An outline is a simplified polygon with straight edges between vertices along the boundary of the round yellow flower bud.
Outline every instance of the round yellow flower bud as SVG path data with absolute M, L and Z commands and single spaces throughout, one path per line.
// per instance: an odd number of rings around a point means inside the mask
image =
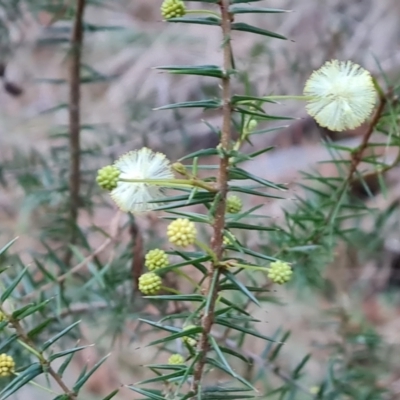
M 100 187 L 106 190 L 111 191 L 117 187 L 120 174 L 120 170 L 114 166 L 110 165 L 104 167 L 99 170 L 97 176 L 96 180 Z
M 181 0 L 164 0 L 161 7 L 161 13 L 163 17 L 167 20 L 173 18 L 181 17 L 185 15 L 186 13 L 186 8 L 184 2 Z
M 5 377 L 9 376 L 14 373 L 15 367 L 15 363 L 12 357 L 8 355 L 3 353 L 4 354 L 0 354 L 0 377 Z
M 184 358 L 179 354 L 174 354 L 170 356 L 168 360 L 168 364 L 173 365 L 179 365 L 184 364 Z
M 237 196 L 235 195 L 231 195 L 233 196 L 228 196 L 226 206 L 226 210 L 228 213 L 235 214 L 240 212 L 242 208 L 242 203 L 241 199 Z
M 179 218 L 174 221 L 170 223 L 167 229 L 167 234 L 168 238 L 171 243 L 182 247 L 186 247 L 194 243 L 196 239 L 197 231 L 194 223 L 188 219 L 184 218 Z
M 143 294 L 148 295 L 152 295 L 156 294 L 160 291 L 162 282 L 161 278 L 156 274 L 152 272 L 147 273 L 143 274 L 139 277 L 139 289 Z
M 289 281 L 291 277 L 293 272 L 292 269 L 288 263 L 284 262 L 278 260 L 270 264 L 270 267 L 268 271 L 268 278 L 272 280 L 274 283 L 281 284 L 285 283 Z
M 168 266 L 169 265 L 169 261 L 168 256 L 163 250 L 159 249 L 153 249 L 148 252 L 145 256 L 145 266 L 151 271 Z
M 192 347 L 195 347 L 197 343 L 197 339 L 193 336 L 197 336 L 196 335 L 192 335 L 190 336 L 184 336 L 182 337 L 182 341 Z M 194 325 L 189 325 L 184 328 L 184 330 L 188 330 L 197 327 Z

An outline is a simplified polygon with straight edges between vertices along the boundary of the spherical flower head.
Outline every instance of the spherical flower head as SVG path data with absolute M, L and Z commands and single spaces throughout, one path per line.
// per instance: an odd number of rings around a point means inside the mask
M 288 263 L 284 262 L 278 260 L 270 264 L 270 267 L 268 271 L 268 278 L 272 280 L 275 283 L 279 284 L 283 284 L 289 281 L 291 277 L 293 272 L 291 267 Z
M 170 223 L 167 229 L 167 234 L 168 238 L 171 243 L 182 247 L 186 247 L 194 243 L 196 239 L 197 231 L 194 223 L 188 219 L 184 218 L 179 218 L 174 221 Z
M 118 183 L 118 179 L 120 175 L 120 171 L 114 166 L 110 165 L 104 167 L 99 170 L 97 176 L 96 180 L 100 187 L 106 190 L 110 191 L 116 188 Z
M 164 0 L 161 7 L 161 13 L 164 19 L 167 20 L 173 18 L 181 17 L 185 15 L 186 13 L 186 8 L 184 2 L 181 0 Z
M 147 273 L 143 274 L 139 277 L 139 290 L 145 295 L 152 295 L 156 294 L 160 291 L 162 282 L 161 278 L 156 274 L 152 272 Z
M 348 61 L 344 62 L 336 60 L 333 60 L 326 63 L 319 70 L 314 71 L 306 83 L 304 90 L 304 95 L 310 98 L 306 107 L 308 113 L 316 120 L 318 124 L 333 131 L 342 131 L 348 129 L 353 129 L 361 125 L 370 115 L 376 102 L 377 93 L 370 73 L 358 65 Z
M 169 265 L 169 261 L 168 256 L 163 250 L 159 249 L 153 249 L 148 252 L 145 256 L 145 266 L 151 271 L 168 266 Z
M 170 356 L 168 360 L 168 364 L 173 365 L 179 365 L 184 364 L 184 358 L 179 354 L 174 354 Z
M 168 180 L 173 178 L 173 173 L 169 161 L 164 154 L 156 153 L 146 147 L 139 150 L 132 151 L 119 158 L 113 165 L 120 171 L 120 179 L 117 186 L 111 192 L 111 197 L 122 211 L 126 212 L 139 213 L 149 211 L 159 206 L 159 204 L 152 202 L 163 197 L 161 185 L 148 182 L 129 182 L 120 180 L 154 180 L 161 181 Z
M 4 354 L 0 354 L 0 377 L 5 377 L 9 376 L 14 373 L 15 367 L 15 363 L 12 357 L 8 355 L 3 353 Z
M 193 335 L 189 336 L 184 336 L 182 337 L 182 341 L 186 344 L 187 344 L 192 347 L 195 347 L 197 343 L 197 339 L 194 337 L 197 335 Z M 184 330 L 187 330 L 192 329 L 196 327 L 195 325 L 189 325 L 185 327 Z
M 237 196 L 235 195 L 231 195 L 233 196 L 228 196 L 226 206 L 226 210 L 228 213 L 235 214 L 239 213 L 242 209 L 242 203 L 241 199 Z

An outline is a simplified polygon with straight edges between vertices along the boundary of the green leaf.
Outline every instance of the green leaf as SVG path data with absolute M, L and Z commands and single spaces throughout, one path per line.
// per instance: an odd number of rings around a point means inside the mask
M 223 271 L 223 274 L 232 282 L 236 289 L 240 291 L 241 292 L 254 303 L 258 306 L 260 306 L 259 302 L 258 301 L 254 296 L 246 287 L 243 283 L 236 279 L 235 275 L 228 271 Z
M 43 321 L 37 326 L 30 330 L 27 334 L 27 336 L 31 339 L 33 339 L 39 334 L 46 328 L 54 321 L 54 318 L 50 317 Z
M 235 23 L 234 22 L 231 26 L 232 30 L 242 31 L 252 33 L 258 34 L 262 35 L 279 39 L 287 40 L 287 38 L 283 36 L 273 32 L 255 27 L 251 25 L 245 23 L 239 22 Z
M 235 351 L 235 350 L 225 347 L 219 346 L 220 350 L 223 352 L 240 359 L 246 363 L 249 364 L 249 360 L 244 356 L 238 352 Z
M 279 13 L 286 13 L 291 12 L 291 10 L 287 10 L 271 8 L 264 8 L 248 7 L 236 6 L 234 5 L 229 7 L 229 12 L 233 14 L 254 13 L 272 13 L 270 14 Z
M 94 345 L 86 345 L 84 346 L 77 347 L 75 348 L 69 349 L 53 354 L 49 357 L 48 361 L 51 362 L 58 358 L 63 357 L 70 354 L 77 352 L 89 347 L 91 347 Z
M 70 353 L 62 363 L 58 369 L 59 370 L 57 372 L 59 376 L 62 377 L 66 369 L 69 365 L 72 360 L 74 353 Z
M 200 327 L 194 327 L 194 328 L 183 330 L 175 334 L 173 334 L 164 338 L 160 339 L 151 342 L 146 346 L 151 346 L 162 343 L 166 343 L 166 342 L 178 339 L 185 336 L 189 336 L 198 333 L 202 332 L 202 328 Z
M 174 270 L 180 268 L 184 266 L 193 264 L 193 262 L 198 263 L 202 263 L 207 262 L 211 260 L 211 256 L 203 256 L 205 257 L 201 257 L 191 260 L 190 259 L 183 262 L 167 266 L 167 267 L 160 268 L 156 270 L 156 273 L 160 275 L 172 270 Z
M 216 323 L 241 332 L 269 341 L 273 341 L 274 342 L 275 340 L 250 329 L 228 322 L 224 319 L 219 317 L 216 319 Z
M 52 299 L 48 299 L 38 304 L 30 304 L 24 307 L 13 312 L 12 317 L 16 319 L 20 319 L 21 320 L 39 310 L 43 309 Z
M 38 363 L 32 363 L 27 369 L 22 372 L 7 385 L 0 393 L 0 400 L 5 400 L 23 386 L 39 375 L 42 374 L 43 370 L 42 366 Z
M 104 357 L 95 364 L 84 376 L 80 377 L 76 383 L 73 388 L 73 391 L 77 393 L 86 382 L 93 374 L 106 360 L 109 356 L 110 355 L 107 355 Z
M 62 337 L 66 335 L 69 332 L 76 326 L 81 322 L 79 321 L 77 321 L 75 322 L 66 328 L 50 339 L 45 342 L 42 346 L 42 351 L 44 351 Z
M 18 339 L 18 335 L 14 334 L 11 335 L 5 338 L 5 340 L 0 343 L 0 351 L 3 351 L 5 349 L 12 343 L 16 340 Z
M 236 222 L 227 222 L 226 227 L 226 228 L 231 229 L 235 229 L 233 228 L 240 229 L 250 230 L 263 231 L 274 231 L 277 229 L 274 227 L 267 227 L 259 225 L 255 225 L 247 224 Z
M 252 180 L 266 187 L 267 187 L 279 190 L 286 190 L 286 188 L 282 185 L 278 185 L 254 175 L 249 173 L 247 171 L 237 167 L 231 167 L 229 171 L 229 175 L 230 179 L 247 179 Z
M 168 381 L 168 380 L 183 376 L 186 372 L 186 367 L 183 366 L 179 371 L 173 372 L 169 374 L 162 375 L 152 378 L 147 379 L 139 382 L 136 384 L 147 384 L 151 383 Z
M 157 111 L 162 110 L 174 109 L 181 108 L 195 108 L 212 109 L 216 109 L 221 107 L 222 105 L 222 101 L 220 100 L 208 99 L 210 100 L 205 100 L 193 101 L 183 102 L 172 104 L 167 105 L 153 109 Z
M 160 391 L 151 390 L 147 390 L 136 387 L 132 385 L 126 385 L 127 388 L 140 394 L 146 396 L 146 400 L 148 399 L 155 400 L 165 400 L 165 398 L 164 394 Z
M 227 369 L 224 364 L 223 364 L 216 360 L 211 358 L 207 358 L 206 361 L 209 364 L 216 367 L 217 368 L 234 377 L 235 378 L 251 389 L 256 391 L 256 388 L 249 382 L 245 379 L 243 378 L 239 375 L 234 373 L 233 375 L 230 373 L 231 369 Z
M 15 238 L 9 242 L 4 246 L 0 249 L 0 256 L 2 256 L 13 244 L 18 238 L 17 236 L 16 238 Z
M 27 271 L 27 268 L 24 268 L 22 272 L 14 279 L 1 296 L 0 301 L 3 302 L 11 295 L 13 291 L 22 279 Z
M 242 95 L 233 95 L 231 98 L 231 103 L 234 104 L 245 102 L 251 103 L 256 102 L 261 103 L 265 102 L 277 104 L 279 103 L 275 101 L 267 98 L 254 96 Z
M 271 195 L 269 194 L 254 190 L 252 187 L 248 187 L 244 186 L 245 187 L 235 186 L 230 186 L 228 191 L 244 193 L 246 194 L 258 196 L 262 197 L 278 199 L 282 199 L 284 197 Z
M 182 17 L 180 18 L 174 18 L 168 19 L 168 22 L 177 23 L 202 24 L 201 25 L 221 26 L 221 21 L 219 18 L 215 17 L 204 17 L 200 18 L 186 17 Z
M 172 74 L 197 75 L 202 76 L 206 76 L 220 78 L 224 78 L 224 73 L 222 69 L 218 66 L 214 65 L 202 65 L 198 66 L 163 66 L 157 67 L 154 69 L 166 71 Z
M 218 153 L 218 151 L 214 148 L 208 148 L 210 149 L 205 149 L 199 150 L 195 152 L 189 154 L 179 159 L 179 161 L 183 161 L 188 159 L 198 157 L 202 157 L 202 156 L 206 157 L 219 154 Z
M 157 300 L 170 301 L 184 301 L 199 302 L 204 301 L 204 297 L 201 295 L 193 294 L 189 294 L 185 295 L 160 295 L 148 296 L 144 296 L 144 298 L 149 299 Z
M 109 400 L 113 398 L 119 391 L 119 389 L 116 389 L 113 391 L 108 395 L 101 400 Z

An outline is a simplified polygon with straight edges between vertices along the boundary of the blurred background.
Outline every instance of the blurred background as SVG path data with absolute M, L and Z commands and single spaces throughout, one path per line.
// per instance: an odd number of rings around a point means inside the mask
M 219 28 L 164 23 L 160 14 L 161 1 L 135 0 L 89 1 L 85 11 L 84 43 L 81 68 L 81 160 L 82 182 L 79 221 L 81 253 L 73 255 L 76 264 L 101 245 L 112 226 L 115 210 L 109 198 L 97 189 L 95 179 L 97 169 L 108 164 L 127 151 L 145 146 L 163 151 L 172 161 L 190 152 L 215 146 L 218 139 L 203 121 L 220 125 L 220 112 L 194 109 L 157 111 L 151 109 L 170 103 L 216 97 L 220 92 L 211 78 L 173 76 L 153 69 L 157 66 L 174 65 L 221 64 L 221 39 Z M 62 1 L 18 0 L 0 3 L 0 68 L 2 84 L 0 90 L 0 246 L 19 235 L 13 249 L 15 263 L 36 265 L 39 258 L 55 271 L 63 268 L 57 255 L 62 249 L 62 239 L 68 226 L 64 214 L 67 208 L 69 151 L 68 142 L 68 103 L 70 58 L 68 52 L 72 19 L 65 14 Z M 282 305 L 271 302 L 262 310 L 254 310 L 255 316 L 266 322 L 259 328 L 269 334 L 280 328 L 293 331 L 282 352 L 281 365 L 290 366 L 308 353 L 312 354 L 305 385 L 312 389 L 325 372 L 332 347 L 349 335 L 348 354 L 371 338 L 374 347 L 366 350 L 374 359 L 370 371 L 377 367 L 374 384 L 389 389 L 389 399 L 400 399 L 400 363 L 397 358 L 400 342 L 400 232 L 399 228 L 400 168 L 395 166 L 385 176 L 384 192 L 376 176 L 372 176 L 369 192 L 354 186 L 354 196 L 386 217 L 383 224 L 373 217 L 360 220 L 358 240 L 336 246 L 334 256 L 324 267 L 324 276 L 330 283 L 329 288 L 312 289 L 300 283 L 287 290 L 279 289 L 276 295 Z M 352 60 L 370 71 L 383 85 L 398 84 L 400 77 L 400 2 L 396 0 L 335 0 L 264 1 L 262 6 L 289 9 L 291 13 L 254 16 L 241 15 L 242 20 L 286 36 L 288 41 L 235 32 L 232 43 L 239 73 L 234 84 L 234 93 L 242 94 L 246 91 L 258 96 L 273 94 L 300 94 L 309 75 L 329 59 Z M 90 380 L 86 399 L 98 399 L 122 383 L 132 383 L 142 378 L 141 366 L 158 356 L 154 350 L 142 346 L 142 330 L 135 322 L 139 307 L 150 313 L 163 313 L 152 305 L 142 304 L 129 310 L 121 309 L 129 294 L 126 283 L 135 272 L 131 255 L 160 242 L 160 224 L 152 214 L 133 222 L 128 216 L 119 216 L 119 245 L 101 252 L 99 262 L 112 260 L 118 293 L 112 295 L 112 284 L 107 294 L 121 312 L 113 312 L 114 330 L 110 328 L 104 296 L 95 291 L 92 296 L 82 291 L 85 273 L 74 281 L 69 296 L 74 299 L 76 314 L 83 318 L 81 340 L 86 343 L 96 342 L 96 347 L 76 356 L 77 372 L 86 360 L 93 364 L 104 352 L 112 352 L 110 359 Z M 303 102 L 288 101 L 283 104 L 268 104 L 267 112 L 297 118 L 287 123 L 260 123 L 260 128 L 282 127 L 253 139 L 254 148 L 274 146 L 273 150 L 242 167 L 274 182 L 286 183 L 290 189 L 283 200 L 268 202 L 263 210 L 279 225 L 286 207 L 295 207 L 294 196 L 302 196 L 303 171 L 318 170 L 324 177 L 338 174 L 335 165 L 317 163 L 333 158 L 323 143 L 329 141 L 352 147 L 360 143 L 364 127 L 350 132 L 334 133 L 320 128 L 306 115 Z M 388 164 L 397 157 L 398 148 L 377 146 L 376 150 Z M 22 391 L 19 398 L 46 398 L 40 393 Z M 260 248 L 267 239 L 258 236 L 246 238 Z M 249 351 L 260 352 L 255 341 L 247 344 Z M 120 399 L 132 399 L 133 392 L 120 393 Z M 87 318 L 90 303 L 98 312 Z M 139 238 L 145 243 L 133 249 Z

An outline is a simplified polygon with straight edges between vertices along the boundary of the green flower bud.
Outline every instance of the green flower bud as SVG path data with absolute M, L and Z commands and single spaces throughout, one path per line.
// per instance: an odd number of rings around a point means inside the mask
M 184 364 L 184 358 L 179 354 L 174 354 L 170 356 L 168 360 L 168 364 L 173 365 L 179 365 Z
M 288 263 L 284 262 L 278 260 L 270 264 L 270 267 L 268 271 L 268 278 L 272 280 L 275 283 L 279 284 L 283 284 L 289 281 L 291 277 L 293 272 L 292 269 Z
M 197 339 L 193 336 L 195 336 L 197 335 L 193 335 L 191 336 L 184 336 L 182 337 L 182 341 L 186 344 L 187 344 L 192 347 L 195 347 L 197 343 Z M 189 325 L 184 328 L 184 330 L 188 330 L 197 327 L 194 325 Z
M 8 355 L 3 353 L 4 354 L 0 354 L 0 377 L 5 377 L 9 376 L 14 373 L 15 365 L 15 363 L 12 357 Z
M 97 176 L 96 180 L 100 187 L 109 191 L 111 191 L 117 187 L 120 174 L 120 170 L 114 166 L 110 165 L 104 167 L 99 170 Z
M 228 213 L 235 214 L 240 212 L 242 208 L 242 202 L 240 198 L 238 196 L 232 195 L 227 198 L 226 210 Z
M 162 282 L 161 278 L 156 274 L 152 272 L 147 273 L 143 274 L 139 277 L 139 289 L 143 294 L 148 295 L 152 295 L 156 294 L 160 291 Z
M 164 0 L 161 7 L 161 13 L 165 20 L 184 16 L 186 13 L 186 8 L 184 2 L 181 0 Z
M 174 221 L 170 223 L 167 229 L 167 235 L 170 243 L 177 245 L 177 246 L 186 247 L 194 243 L 196 239 L 197 231 L 194 223 L 186 218 L 179 218 Z
M 167 255 L 164 250 L 158 249 L 153 249 L 148 252 L 145 256 L 145 266 L 151 271 L 168 266 L 169 264 L 169 260 Z
M 173 163 L 172 166 L 173 170 L 174 170 L 178 173 L 185 176 L 187 175 L 186 167 L 181 163 L 177 162 L 175 163 Z

